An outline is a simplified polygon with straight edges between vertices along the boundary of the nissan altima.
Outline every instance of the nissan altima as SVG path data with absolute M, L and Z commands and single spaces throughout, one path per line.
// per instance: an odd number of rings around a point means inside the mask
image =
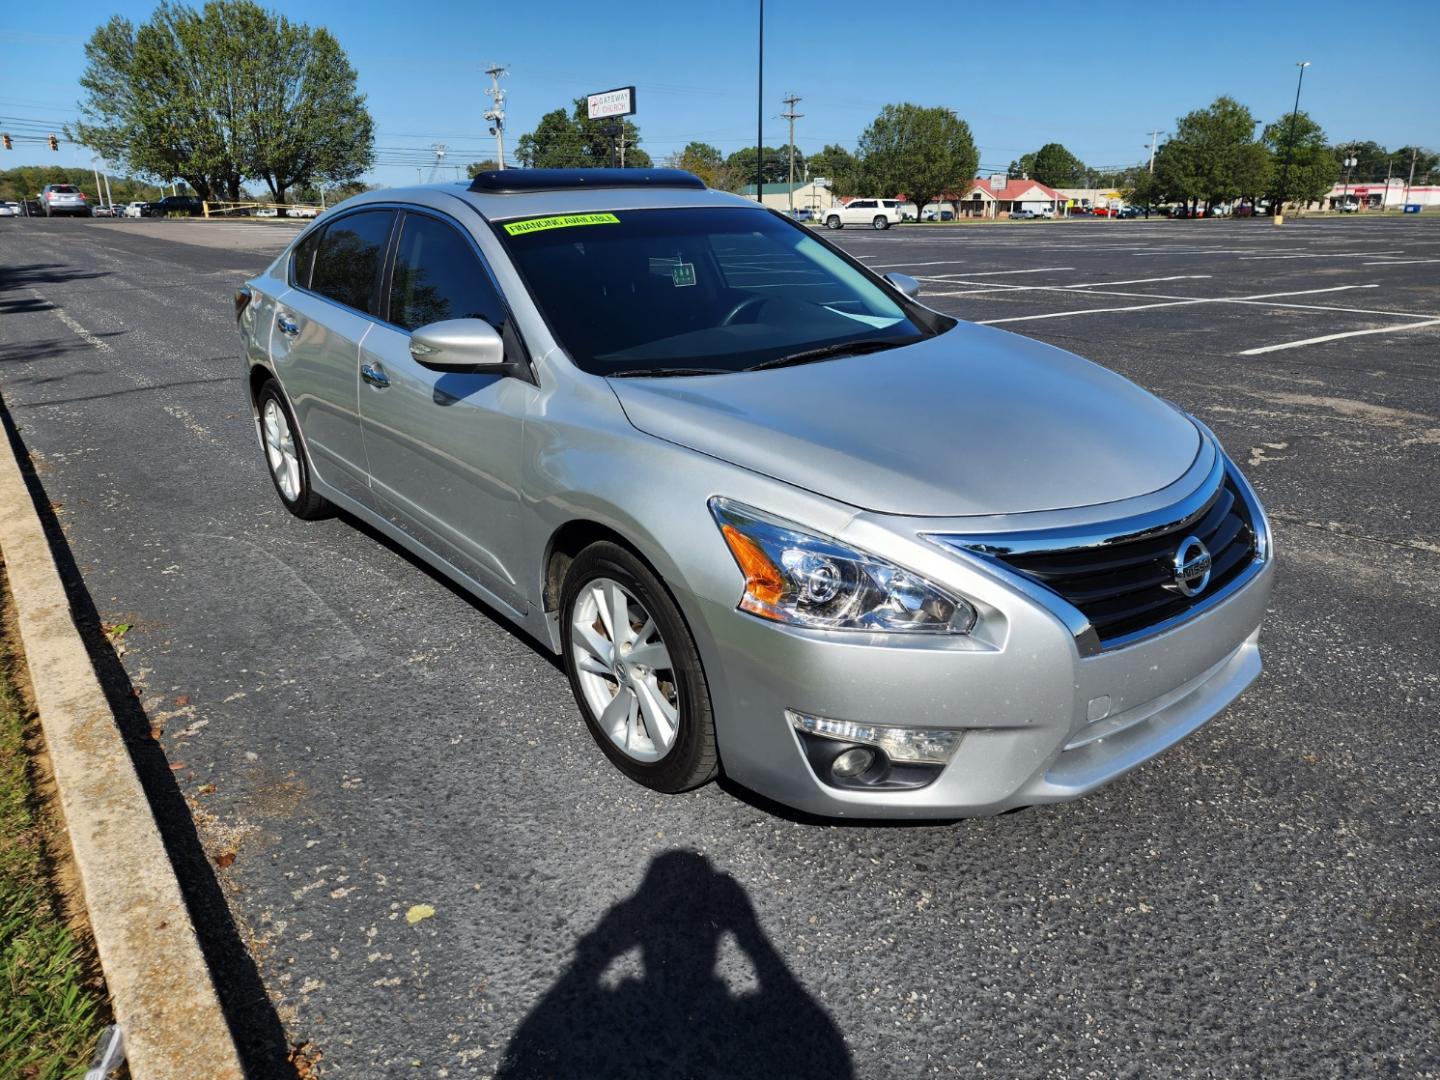
M 445 574 L 563 661 L 580 715 L 602 753 L 632 780 L 667 793 L 691 789 L 722 773 L 762 795 L 811 813 L 862 818 L 980 815 L 1081 796 L 1160 753 L 1213 718 L 1260 673 L 1259 630 L 1274 572 L 1270 529 L 1252 488 L 1204 424 L 1108 370 L 1044 343 L 956 320 L 922 305 L 913 278 L 876 274 L 805 226 L 667 170 L 503 170 L 458 183 L 365 193 L 330 210 L 234 296 L 258 438 L 280 502 L 303 520 L 344 509 Z

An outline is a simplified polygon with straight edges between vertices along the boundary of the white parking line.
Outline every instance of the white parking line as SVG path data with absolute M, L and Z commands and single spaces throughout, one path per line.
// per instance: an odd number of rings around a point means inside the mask
M 934 297 L 944 297 L 963 296 L 1002 291 L 1012 292 L 1019 291 L 1056 291 L 1086 289 L 1097 289 L 1103 286 L 1109 286 L 1189 280 L 1209 279 L 1212 275 L 1203 274 L 1199 275 L 1176 275 L 1161 277 L 1087 283 L 1057 286 L 1016 286 L 1004 284 L 991 285 L 981 288 L 957 291 L 935 292 L 927 295 Z M 947 284 L 971 284 L 975 282 L 947 277 L 920 277 L 921 281 L 938 281 Z
M 1250 261 L 1326 258 L 1363 258 L 1389 255 L 1404 254 L 1402 249 L 1392 251 L 1366 252 L 1290 254 L 1276 254 L 1242 256 L 1241 261 Z
M 1431 263 L 1440 263 L 1440 258 L 1432 259 L 1384 260 L 1364 263 L 1363 266 L 1378 266 L 1407 265 Z
M 1331 334 L 1245 350 L 1239 353 L 1240 356 L 1250 356 L 1285 350 L 1347 338 L 1409 330 L 1423 327 L 1440 325 L 1440 318 L 1425 321 Z
M 1171 300 L 1159 303 L 1095 309 L 1082 309 L 980 321 L 978 325 L 989 325 L 1103 313 L 1115 313 L 1146 310 L 1167 307 L 1216 303 L 1256 302 L 1274 298 L 1335 292 L 1359 288 L 1378 288 L 1377 284 L 1363 285 L 1347 285 L 1311 290 L 1291 291 L 1242 297 L 1221 297 Z
M 950 279 L 1002 276 L 1050 272 L 1073 271 L 1074 267 L 1062 266 L 1019 270 L 958 272 L 954 274 L 945 274 L 923 277 L 919 280 L 944 281 Z M 909 264 L 913 265 L 926 265 L 924 264 Z

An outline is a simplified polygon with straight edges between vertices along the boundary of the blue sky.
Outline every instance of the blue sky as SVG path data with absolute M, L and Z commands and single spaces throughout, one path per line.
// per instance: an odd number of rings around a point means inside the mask
M 1412 142 L 1440 149 L 1440 5 L 1432 2 L 1209 4 L 1182 15 L 1161 5 L 1141 19 L 1133 6 L 1075 3 L 1018 5 L 1019 18 L 1003 14 L 1009 5 L 941 5 L 921 21 L 914 6 L 772 1 L 767 4 L 765 122 L 767 144 L 784 143 L 781 97 L 790 90 L 802 96 L 796 143 L 806 151 L 834 141 L 850 147 L 883 104 L 902 100 L 953 107 L 972 127 L 985 169 L 997 168 L 1048 141 L 1060 141 L 1093 166 L 1140 161 L 1151 128 L 1173 129 L 1176 116 L 1230 93 L 1267 122 L 1289 111 L 1295 88 L 1296 60 L 1310 60 L 1301 104 L 1334 139 L 1371 138 L 1392 148 Z M 272 4 L 294 20 L 327 25 L 349 52 L 376 120 L 381 161 L 407 161 L 435 141 L 447 142 L 453 163 L 493 156 L 493 141 L 486 132 L 483 69 L 495 61 L 509 65 L 507 147 L 547 111 L 585 93 L 635 83 L 643 144 L 657 160 L 695 138 L 731 151 L 755 140 L 756 3 L 596 4 L 554 0 L 538 4 L 303 2 Z M 0 31 L 0 117 L 60 123 L 74 116 L 86 36 L 111 11 L 144 20 L 153 3 L 65 5 L 66 19 L 55 21 L 53 3 L 10 6 Z M 39 163 L 89 164 L 89 153 L 69 146 L 56 155 L 34 143 L 17 143 L 17 152 L 0 153 L 0 168 Z M 370 179 L 383 183 L 415 182 L 414 166 L 382 165 Z

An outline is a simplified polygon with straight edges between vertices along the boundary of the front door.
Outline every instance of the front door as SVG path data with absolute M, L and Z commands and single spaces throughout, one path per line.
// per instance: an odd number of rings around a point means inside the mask
M 434 322 L 458 318 L 482 318 L 501 331 L 512 354 L 520 347 L 503 302 L 475 246 L 458 227 L 438 217 L 408 210 L 402 220 L 388 296 L 388 323 L 377 324 L 361 343 L 359 405 L 372 489 L 389 521 L 480 585 L 514 606 L 522 603 L 516 568 L 521 548 L 520 462 L 523 418 L 536 391 L 529 381 L 489 373 L 439 372 L 422 366 L 409 355 L 409 332 Z

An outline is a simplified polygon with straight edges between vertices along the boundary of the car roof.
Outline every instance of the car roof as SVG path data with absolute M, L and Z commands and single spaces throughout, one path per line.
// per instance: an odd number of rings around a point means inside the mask
M 453 198 L 465 203 L 488 222 L 557 214 L 638 209 L 730 206 L 756 208 L 756 201 L 703 187 L 696 182 L 684 185 L 647 182 L 642 178 L 652 171 L 638 170 L 572 170 L 576 179 L 604 174 L 603 182 L 576 183 L 572 186 L 552 180 L 542 186 L 527 185 L 522 178 L 527 174 L 561 172 L 557 170 L 506 170 L 514 174 L 517 190 L 474 190 L 470 182 L 418 185 L 368 192 L 346 201 L 346 207 L 372 202 L 407 202 L 445 210 Z M 635 178 L 633 183 L 627 183 L 626 173 Z

